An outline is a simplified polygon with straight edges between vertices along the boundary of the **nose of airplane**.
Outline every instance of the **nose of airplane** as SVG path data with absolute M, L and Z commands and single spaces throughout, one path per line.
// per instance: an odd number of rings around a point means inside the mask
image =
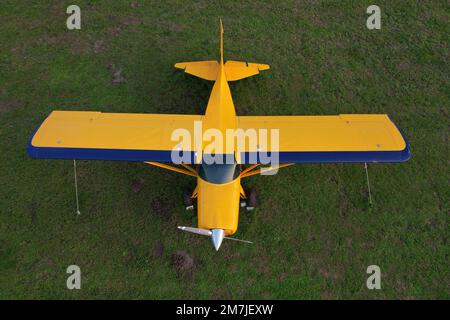
M 216 251 L 218 251 L 221 245 L 224 238 L 224 230 L 222 229 L 212 229 L 211 232 L 212 232 L 211 236 L 212 242 Z

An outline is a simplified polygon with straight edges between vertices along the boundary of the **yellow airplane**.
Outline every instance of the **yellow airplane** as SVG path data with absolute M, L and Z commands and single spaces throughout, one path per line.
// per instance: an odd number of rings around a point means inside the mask
M 32 137 L 27 149 L 29 155 L 34 158 L 139 161 L 195 177 L 197 181 L 195 190 L 184 196 L 185 207 L 192 210 L 195 198 L 197 203 L 198 227 L 178 227 L 182 230 L 211 237 L 214 246 L 217 251 L 224 239 L 244 241 L 231 237 L 237 230 L 240 205 L 250 210 L 256 205 L 255 191 L 243 190 L 241 179 L 257 174 L 269 174 L 283 167 L 296 163 L 341 162 L 403 162 L 410 158 L 410 146 L 387 114 L 346 114 L 326 116 L 237 116 L 228 83 L 256 75 L 261 71 L 269 69 L 269 65 L 228 60 L 224 63 L 223 48 L 223 26 L 220 20 L 220 60 L 175 63 L 175 67 L 199 78 L 215 82 L 204 115 L 108 113 L 79 111 L 52 111 Z M 212 137 L 225 136 L 231 131 L 245 134 L 232 136 L 225 147 L 210 147 Z M 272 136 L 256 135 L 256 142 L 244 143 L 252 138 L 251 131 L 258 132 L 277 132 Z M 216 135 L 204 136 L 208 130 Z

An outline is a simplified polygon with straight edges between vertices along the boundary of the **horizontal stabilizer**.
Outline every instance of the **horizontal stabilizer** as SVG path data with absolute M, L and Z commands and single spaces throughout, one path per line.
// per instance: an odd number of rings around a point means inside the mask
M 249 77 L 259 74 L 260 71 L 267 70 L 271 67 L 266 64 L 252 63 L 236 61 L 229 60 L 225 64 L 225 72 L 227 81 L 235 81 Z
M 208 61 L 186 62 L 180 62 L 175 64 L 175 68 L 183 69 L 187 73 L 198 77 L 205 80 L 214 81 L 216 80 L 219 69 L 219 63 L 213 59 L 212 61 Z

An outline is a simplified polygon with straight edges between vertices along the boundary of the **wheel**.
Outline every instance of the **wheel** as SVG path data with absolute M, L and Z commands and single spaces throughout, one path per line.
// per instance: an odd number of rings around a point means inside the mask
M 247 211 L 250 211 L 254 209 L 258 204 L 256 192 L 254 189 L 248 189 L 246 192 L 246 207 Z
M 186 210 L 193 210 L 194 208 L 194 200 L 191 196 L 192 193 L 189 190 L 185 190 L 183 193 L 183 203 L 185 207 Z

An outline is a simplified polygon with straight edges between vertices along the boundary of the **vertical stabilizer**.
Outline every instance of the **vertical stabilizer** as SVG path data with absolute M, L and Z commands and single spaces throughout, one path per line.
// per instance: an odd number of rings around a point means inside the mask
M 223 29 L 222 19 L 220 17 L 220 64 L 223 65 L 223 34 L 224 30 Z

